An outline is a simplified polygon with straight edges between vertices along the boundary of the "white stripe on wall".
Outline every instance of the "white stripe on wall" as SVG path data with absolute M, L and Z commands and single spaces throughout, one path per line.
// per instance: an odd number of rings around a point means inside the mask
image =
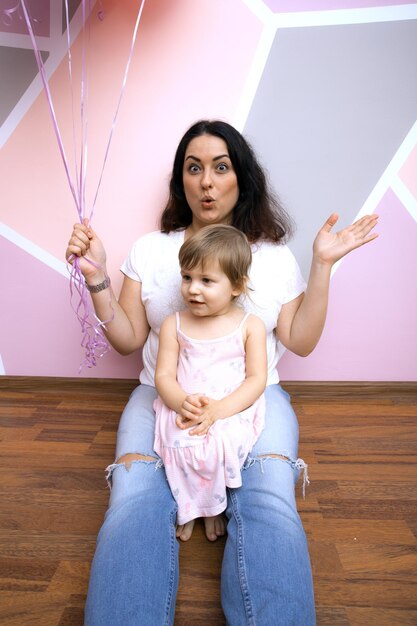
M 276 31 L 275 27 L 272 23 L 268 25 L 265 25 L 253 57 L 252 63 L 247 76 L 246 82 L 240 97 L 238 106 L 232 120 L 233 125 L 242 133 L 251 108 L 273 43 Z
M 69 279 L 69 273 L 66 266 L 66 263 L 60 260 L 52 255 L 36 244 L 9 227 L 5 224 L 0 222 L 0 234 L 14 244 L 42 262 L 68 279 Z
M 242 0 L 243 2 L 248 8 L 260 21 L 266 25 L 274 22 L 275 16 L 274 12 L 261 0 Z
M 417 144 L 417 120 L 406 136 L 404 140 L 393 157 L 380 178 L 356 216 L 352 223 L 359 219 L 365 215 L 373 213 L 387 191 L 393 185 L 399 171 L 404 164 L 413 149 Z M 331 273 L 332 277 L 343 260 L 343 258 L 335 264 L 332 269 Z
M 44 65 L 47 76 L 49 80 L 68 52 L 67 37 L 66 32 L 62 33 L 62 29 L 61 22 L 57 15 L 57 6 L 62 12 L 62 8 L 57 4 L 52 10 L 51 17 L 53 20 L 52 25 L 51 36 L 46 44 L 45 38 L 36 38 L 40 50 L 49 50 L 50 54 Z M 43 89 L 43 85 L 39 73 L 37 73 L 34 79 L 15 106 L 0 128 L 0 148 L 6 143 L 25 115 L 29 110 Z M 0 45 L 6 45 L 14 47 L 30 47 L 27 45 L 23 46 L 22 41 L 27 43 L 31 40 L 28 35 L 17 35 L 15 36 L 8 34 L 7 38 L 0 39 Z M 71 21 L 71 37 L 72 43 L 77 38 L 82 26 L 82 13 L 81 3 Z M 13 37 L 15 37 L 15 42 L 13 45 Z M 91 3 L 94 5 L 96 0 Z
M 417 201 L 416 197 L 412 194 L 408 188 L 399 176 L 395 176 L 391 184 L 391 188 L 397 197 L 407 210 L 417 223 Z
M 410 4 L 408 5 L 403 5 L 367 8 L 359 9 L 346 9 L 323 11 L 298 12 L 290 13 L 279 13 L 275 14 L 274 18 L 277 28 L 309 27 L 372 23 L 398 21 L 417 19 L 417 4 Z

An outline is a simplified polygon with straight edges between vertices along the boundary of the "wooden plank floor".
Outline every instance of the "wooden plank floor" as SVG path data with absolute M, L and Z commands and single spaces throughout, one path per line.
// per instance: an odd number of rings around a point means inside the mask
M 417 384 L 370 384 L 284 383 L 291 394 L 301 427 L 300 455 L 309 463 L 311 484 L 305 500 L 298 494 L 299 508 L 309 540 L 314 576 L 319 626 L 417 626 Z M 106 509 L 108 494 L 102 470 L 113 458 L 116 425 L 134 381 L 4 378 L 0 378 L 0 625 L 5 626 L 81 626 L 89 571 L 96 536 Z M 219 573 L 223 541 L 209 545 L 199 525 L 191 542 L 181 546 L 181 579 L 177 607 L 176 626 L 224 625 L 219 602 Z

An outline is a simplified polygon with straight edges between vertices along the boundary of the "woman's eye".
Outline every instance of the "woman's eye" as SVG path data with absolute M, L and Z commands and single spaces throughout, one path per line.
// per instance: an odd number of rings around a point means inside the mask
M 219 165 L 218 163 L 217 169 L 222 172 L 227 171 L 229 169 L 227 164 L 225 163 L 220 163 Z
M 197 173 L 199 170 L 200 169 L 198 165 L 194 164 L 193 164 L 189 166 L 188 171 L 191 173 Z

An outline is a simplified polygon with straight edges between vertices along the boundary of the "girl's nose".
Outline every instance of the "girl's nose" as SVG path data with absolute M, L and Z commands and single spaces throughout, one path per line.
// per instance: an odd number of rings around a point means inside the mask
M 190 285 L 189 286 L 189 292 L 193 294 L 197 294 L 199 291 L 199 286 L 197 281 L 191 281 Z

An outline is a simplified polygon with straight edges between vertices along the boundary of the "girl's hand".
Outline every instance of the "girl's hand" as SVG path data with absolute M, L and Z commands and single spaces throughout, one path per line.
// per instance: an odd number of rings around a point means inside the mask
M 206 435 L 210 428 L 216 421 L 222 417 L 220 409 L 220 401 L 207 398 L 207 403 L 202 409 L 198 425 L 189 432 L 190 435 Z
M 198 419 L 201 414 L 201 408 L 206 404 L 208 399 L 203 394 L 190 394 L 185 399 L 176 418 L 176 423 L 179 428 L 184 429 L 189 427 L 195 423 L 199 423 Z
M 333 213 L 329 217 L 325 224 L 320 230 L 313 244 L 313 256 L 319 263 L 332 265 L 353 250 L 375 239 L 379 235 L 371 232 L 378 222 L 378 215 L 368 215 L 363 217 L 344 229 L 335 233 L 331 232 L 332 227 L 335 225 L 339 218 L 338 213 Z
M 75 256 L 79 258 L 79 266 L 86 280 L 96 280 L 97 278 L 105 275 L 106 254 L 102 243 L 89 224 L 86 217 L 82 224 L 78 223 L 74 225 L 72 233 L 66 250 L 65 257 L 70 264 L 73 264 Z M 91 259 L 92 264 L 86 259 Z
M 183 406 L 189 407 L 190 401 L 193 403 L 193 407 L 192 411 L 186 409 L 182 410 L 180 414 L 177 414 L 176 420 L 176 424 L 180 429 L 185 430 L 193 426 L 197 426 L 188 434 L 205 434 L 211 425 L 218 418 L 214 418 L 213 410 L 217 401 L 211 399 L 206 396 L 199 394 L 195 394 L 187 397 L 183 404 Z
M 177 426 L 183 430 L 187 429 L 194 426 L 194 428 L 188 433 L 191 435 L 202 435 L 206 434 L 213 423 L 222 417 L 220 407 L 220 401 L 211 399 L 205 396 L 198 396 L 201 406 L 198 414 L 191 415 L 188 417 L 184 417 L 181 415 L 177 415 L 176 422 Z
M 188 418 L 195 416 L 199 416 L 201 413 L 201 407 L 205 405 L 207 401 L 207 399 L 204 395 L 200 394 L 191 394 L 186 397 L 181 406 L 180 413 L 183 417 Z

